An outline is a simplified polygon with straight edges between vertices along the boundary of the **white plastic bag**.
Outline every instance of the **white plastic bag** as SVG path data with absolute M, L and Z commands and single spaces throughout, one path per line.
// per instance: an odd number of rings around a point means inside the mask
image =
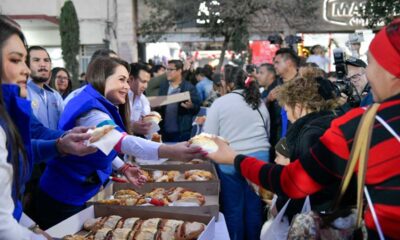
M 288 232 L 289 228 L 289 224 L 288 219 L 284 215 L 288 206 L 290 199 L 289 199 L 284 206 L 273 220 L 269 220 L 263 225 L 262 230 L 260 236 L 260 240 L 278 240 L 287 239 Z M 272 206 L 276 204 L 275 194 Z
M 289 204 L 290 200 L 291 199 L 289 199 L 284 206 L 273 220 L 269 220 L 263 225 L 262 230 L 260 236 L 260 240 L 282 240 L 287 239 L 289 229 L 290 225 L 288 221 L 288 218 L 284 215 Z M 311 206 L 309 196 L 307 196 L 305 200 L 302 208 L 301 213 L 306 213 L 310 211 L 311 211 Z M 276 205 L 276 194 L 274 197 L 272 206 Z

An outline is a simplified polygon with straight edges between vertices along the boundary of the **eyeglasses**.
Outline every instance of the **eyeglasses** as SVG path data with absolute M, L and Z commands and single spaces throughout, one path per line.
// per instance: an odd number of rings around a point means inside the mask
M 174 68 L 167 68 L 166 71 L 171 72 L 178 69 Z
M 56 79 L 61 80 L 63 80 L 68 81 L 69 79 L 70 78 L 66 77 L 57 76 Z
M 358 73 L 356 74 L 355 74 L 349 77 L 350 80 L 353 81 L 357 80 L 366 73 Z

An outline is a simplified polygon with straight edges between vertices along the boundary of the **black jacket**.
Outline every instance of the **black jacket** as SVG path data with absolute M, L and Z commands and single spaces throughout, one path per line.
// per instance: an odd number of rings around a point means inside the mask
M 309 152 L 309 150 L 325 132 L 329 127 L 331 122 L 336 116 L 333 112 L 323 111 L 321 112 L 317 112 L 311 113 L 295 121 L 288 130 L 286 137 L 286 141 L 290 154 L 291 161 L 295 160 Z M 336 197 L 338 186 L 332 186 L 310 196 L 311 206 L 313 210 L 321 211 L 322 210 L 329 210 L 332 204 L 331 200 L 335 200 L 335 195 Z M 304 199 L 292 199 L 286 210 L 285 214 L 289 219 L 290 221 L 295 214 L 300 213 L 304 203 Z M 282 208 L 288 199 L 288 198 L 279 195 L 276 205 L 278 210 Z
M 190 93 L 191 100 L 193 104 L 193 109 L 185 109 L 179 105 L 178 110 L 178 117 L 177 115 L 179 130 L 180 137 L 181 141 L 188 140 L 190 137 L 194 115 L 196 116 L 200 109 L 200 98 L 198 93 L 196 89 L 189 81 L 183 80 L 179 87 L 181 93 L 184 92 L 189 91 Z M 159 96 L 163 96 L 168 95 L 169 81 L 165 81 L 160 84 Z M 165 114 L 166 106 L 161 106 L 159 111 L 163 119 L 165 118 Z M 163 134 L 164 125 L 164 121 L 160 121 L 161 134 Z

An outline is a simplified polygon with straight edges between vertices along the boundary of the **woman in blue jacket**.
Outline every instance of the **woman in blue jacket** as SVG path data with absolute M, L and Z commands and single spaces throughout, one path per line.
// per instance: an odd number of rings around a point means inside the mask
M 0 90 L 0 184 L 1 188 L 0 193 L 0 218 L 3 222 L 0 226 L 0 239 L 47 239 L 42 235 L 37 234 L 31 231 L 25 226 L 18 224 L 22 214 L 21 197 L 22 196 L 25 182 L 29 179 L 30 171 L 32 164 L 32 155 L 29 131 L 29 126 L 30 108 L 30 103 L 18 98 L 13 98 L 7 88 L 3 99 L 3 87 Z M 24 36 L 17 28 L 13 27 L 1 17 L 0 20 L 0 82 L 12 83 L 14 87 L 19 82 L 26 82 L 29 73 L 29 69 L 24 62 L 27 54 L 24 42 Z M 19 122 L 17 123 L 13 120 L 17 115 Z
M 14 175 L 14 180 L 1 185 L 3 188 L 2 196 L 7 196 L 7 185 L 12 184 L 12 200 L 11 206 L 5 198 L 0 209 L 0 214 L 6 214 L 5 219 L 17 223 L 12 225 L 1 225 L 0 230 L 0 239 L 28 239 L 38 237 L 27 230 L 18 229 L 18 221 L 22 222 L 25 227 L 36 227 L 36 231 L 42 233 L 36 226 L 34 222 L 24 215 L 22 209 L 21 199 L 24 193 L 25 185 L 30 177 L 33 164 L 39 163 L 39 161 L 45 161 L 62 153 L 84 155 L 96 151 L 96 149 L 82 145 L 82 141 L 89 138 L 91 134 L 82 134 L 89 128 L 76 128 L 68 134 L 64 134 L 64 131 L 59 131 L 51 130 L 45 127 L 36 119 L 32 113 L 30 101 L 26 100 L 26 84 L 30 71 L 24 62 L 27 54 L 24 35 L 19 29 L 16 23 L 4 16 L 0 16 L 0 66 L 1 88 L 2 95 L 0 99 L 2 103 L 2 107 L 1 112 L 7 115 L 18 133 L 23 147 L 23 151 L 10 148 L 10 146 L 15 146 L 19 147 L 19 143 L 10 145 L 14 140 L 7 137 L 7 151 L 1 151 L 8 156 L 8 160 L 14 167 L 14 173 L 7 171 L 5 175 L 0 174 L 5 179 L 9 174 Z M 3 130 L 11 125 L 7 121 L 2 121 Z M 9 220 L 7 213 L 10 209 L 15 220 Z M 10 134 L 5 130 L 5 137 Z M 17 161 L 14 155 L 18 155 L 19 160 Z M 13 234 L 7 235 L 2 235 L 3 233 L 7 234 L 13 232 Z M 14 236 L 4 238 L 1 236 Z
M 86 75 L 89 83 L 82 92 L 72 99 L 65 107 L 60 119 L 59 126 L 60 130 L 67 130 L 77 126 L 96 126 L 113 125 L 122 135 L 114 149 L 110 154 L 106 155 L 99 151 L 84 157 L 72 156 L 59 157 L 51 160 L 47 163 L 47 167 L 41 178 L 39 186 L 40 190 L 40 197 L 37 208 L 40 215 L 38 220 L 40 225 L 47 228 L 76 213 L 84 208 L 86 202 L 97 193 L 102 185 L 106 183 L 112 171 L 112 166 L 118 164 L 115 160 L 119 152 L 144 159 L 153 160 L 161 158 L 170 158 L 186 160 L 193 159 L 200 152 L 200 148 L 189 147 L 187 142 L 171 145 L 165 145 L 126 134 L 128 131 L 125 126 L 129 126 L 129 102 L 127 98 L 129 89 L 129 65 L 124 61 L 116 58 L 100 57 L 90 64 Z M 129 169 L 129 165 L 125 164 L 121 169 Z

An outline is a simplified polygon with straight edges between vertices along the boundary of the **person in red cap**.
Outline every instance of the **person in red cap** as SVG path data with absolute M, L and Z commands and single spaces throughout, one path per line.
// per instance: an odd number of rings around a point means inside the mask
M 400 131 L 400 19 L 397 19 L 379 32 L 370 44 L 368 56 L 369 63 L 366 72 L 367 78 L 371 86 L 375 102 L 380 104 L 374 124 L 368 156 L 368 161 L 365 184 L 377 216 L 374 220 L 370 206 L 365 207 L 364 218 L 368 232 L 368 239 L 400 239 L 400 139 L 399 135 Z M 338 190 L 344 173 L 347 162 L 350 158 L 350 153 L 358 125 L 365 110 L 364 108 L 357 108 L 334 120 L 329 128 L 310 150 L 308 154 L 301 156 L 295 161 L 286 166 L 281 166 L 261 161 L 254 158 L 238 154 L 222 141 L 215 139 L 219 147 L 218 151 L 207 156 L 219 164 L 234 164 L 237 172 L 252 182 L 278 194 L 282 194 L 292 198 L 303 198 L 327 187 L 337 186 Z M 346 194 L 349 199 L 355 202 L 356 197 L 355 184 L 350 184 L 350 190 Z

